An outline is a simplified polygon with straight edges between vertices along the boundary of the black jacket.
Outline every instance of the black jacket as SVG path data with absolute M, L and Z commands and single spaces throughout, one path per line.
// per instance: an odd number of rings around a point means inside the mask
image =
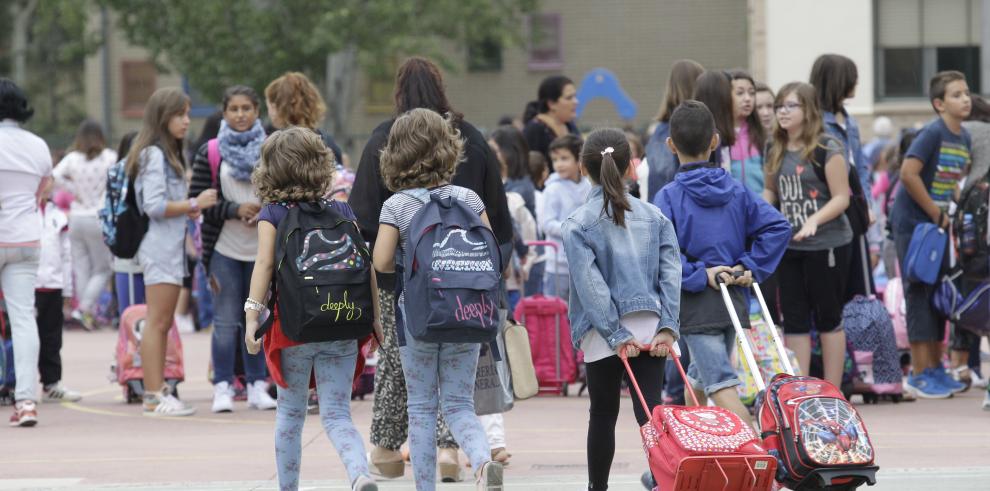
M 512 226 L 502 182 L 499 162 L 482 134 L 468 122 L 461 120 L 458 127 L 464 140 L 465 160 L 458 165 L 452 183 L 475 191 L 486 205 L 486 211 L 494 233 L 500 245 L 512 244 Z M 393 193 L 386 188 L 381 176 L 379 156 L 387 141 L 388 135 L 394 120 L 387 120 L 374 129 L 363 151 L 348 203 L 357 217 L 363 236 L 368 242 L 373 243 L 377 235 L 381 210 L 384 203 Z

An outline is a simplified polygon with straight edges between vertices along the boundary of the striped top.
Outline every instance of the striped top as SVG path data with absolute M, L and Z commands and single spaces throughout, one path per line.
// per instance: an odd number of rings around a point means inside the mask
M 415 196 L 415 190 L 405 190 L 396 193 L 386 200 L 383 205 L 379 220 L 380 224 L 392 225 L 400 231 L 400 241 L 399 246 L 400 252 L 404 252 L 404 244 L 409 238 L 409 228 L 414 216 L 425 204 Z M 485 205 L 477 194 L 470 189 L 459 186 L 448 184 L 429 189 L 430 194 L 443 198 L 453 197 L 464 202 L 480 216 L 485 210 Z

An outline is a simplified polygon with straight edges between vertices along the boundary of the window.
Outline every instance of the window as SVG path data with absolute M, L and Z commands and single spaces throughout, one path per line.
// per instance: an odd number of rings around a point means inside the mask
M 982 0 L 943 0 L 938 2 L 919 0 L 875 0 L 877 93 L 877 98 L 917 98 L 926 97 L 929 79 L 938 71 L 957 70 L 965 74 L 971 90 L 975 93 L 982 92 L 980 49 Z
M 467 55 L 467 66 L 469 72 L 496 72 L 502 70 L 502 44 L 499 39 L 490 38 L 477 41 L 473 41 L 468 44 Z
M 149 61 L 122 61 L 121 66 L 122 90 L 121 111 L 124 117 L 133 118 L 139 118 L 143 115 L 145 104 L 156 89 L 157 70 L 154 64 Z
M 369 114 L 387 114 L 394 111 L 394 95 L 395 73 L 397 65 L 396 61 L 389 61 L 378 65 L 370 66 L 366 73 L 365 109 Z
M 529 32 L 528 55 L 528 69 L 533 70 L 560 70 L 563 66 L 562 33 L 560 14 L 534 14 L 528 17 Z

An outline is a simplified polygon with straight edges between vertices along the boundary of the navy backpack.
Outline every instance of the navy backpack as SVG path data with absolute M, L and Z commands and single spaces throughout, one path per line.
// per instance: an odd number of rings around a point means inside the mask
M 404 322 L 411 335 L 419 341 L 441 343 L 490 343 L 495 339 L 499 325 L 499 284 L 502 265 L 500 251 L 494 234 L 482 221 L 479 215 L 455 197 L 439 198 L 423 188 L 403 192 L 423 202 L 424 206 L 413 216 L 403 257 L 398 268 L 402 278 L 404 297 Z

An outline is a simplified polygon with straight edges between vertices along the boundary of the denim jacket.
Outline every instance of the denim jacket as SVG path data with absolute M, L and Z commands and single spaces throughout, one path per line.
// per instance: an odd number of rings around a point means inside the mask
M 871 188 L 869 184 L 870 176 L 869 164 L 863 155 L 859 128 L 856 119 L 845 112 L 845 128 L 837 122 L 835 113 L 823 111 L 823 121 L 826 133 L 840 140 L 848 152 L 846 156 L 848 162 L 855 165 L 862 188 L 867 195 Z
M 572 341 L 577 348 L 585 334 L 594 328 L 613 349 L 634 336 L 618 323 L 621 316 L 638 311 L 655 312 L 660 318 L 656 331 L 669 328 L 674 336 L 678 337 L 681 272 L 679 249 L 673 225 L 656 207 L 626 195 L 632 210 L 625 213 L 625 228 L 615 225 L 611 218 L 602 213 L 603 193 L 601 186 L 595 185 L 590 192 L 587 201 L 567 218 L 562 228 L 563 243 L 569 260 L 570 278 L 570 309 L 569 316 Z

